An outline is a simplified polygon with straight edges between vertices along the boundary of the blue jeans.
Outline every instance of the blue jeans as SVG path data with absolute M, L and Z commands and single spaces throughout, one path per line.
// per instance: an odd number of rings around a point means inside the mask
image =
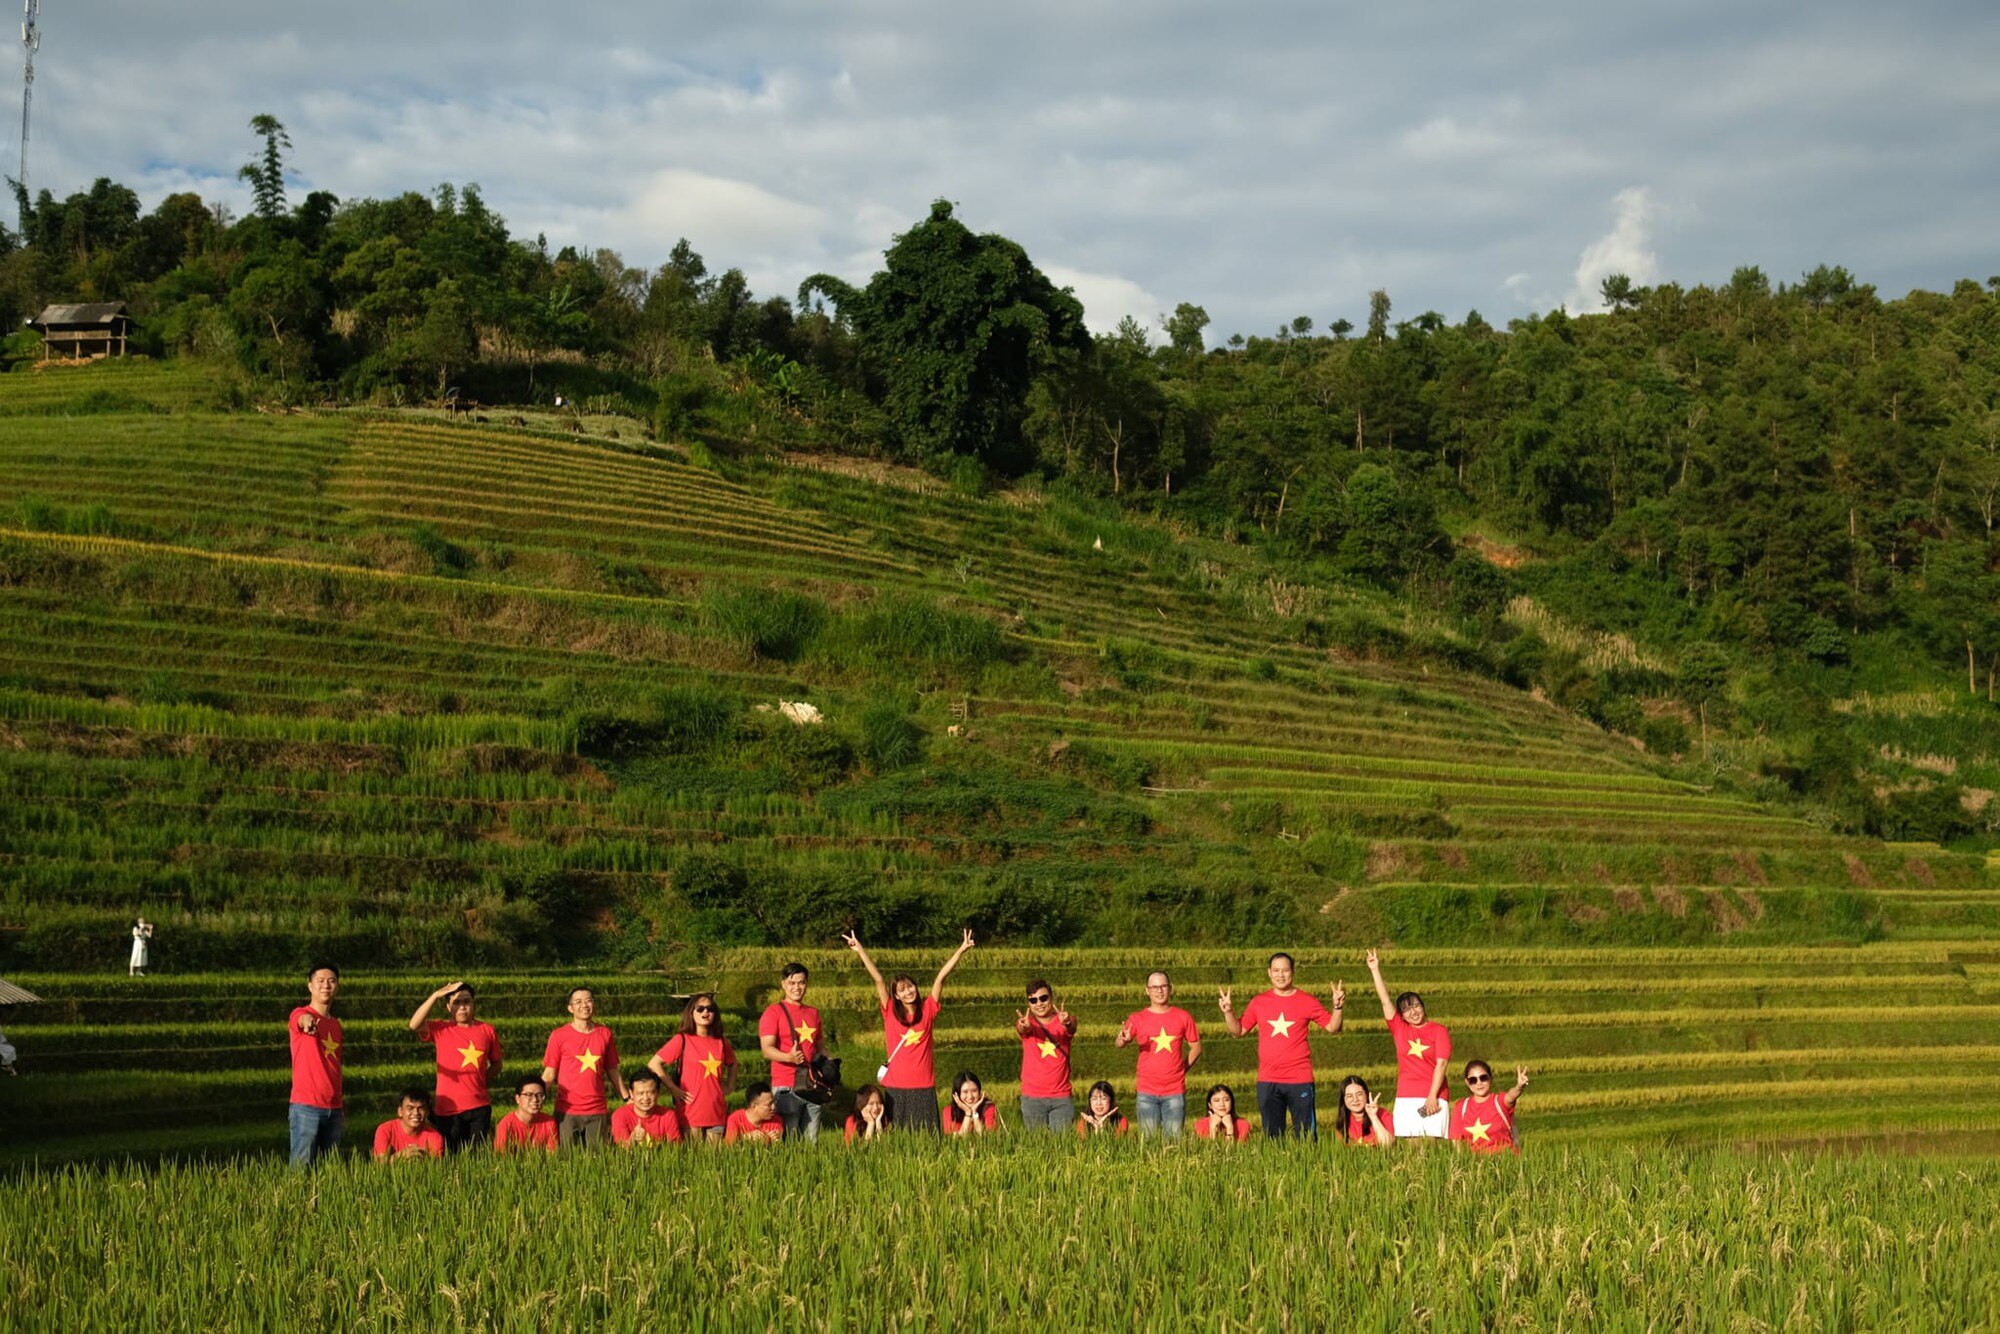
M 787 1141 L 795 1141 L 802 1137 L 808 1141 L 816 1141 L 824 1105 L 799 1098 L 792 1088 L 781 1088 L 774 1091 L 776 1110 L 785 1127 L 784 1136 Z
M 1257 1105 L 1261 1114 L 1263 1132 L 1268 1139 L 1285 1135 L 1287 1114 L 1289 1110 L 1293 1136 L 1317 1138 L 1314 1083 L 1276 1083 L 1259 1081 L 1256 1086 Z
M 290 1160 L 294 1167 L 309 1167 L 318 1160 L 336 1153 L 344 1126 L 344 1112 L 339 1109 L 329 1109 L 292 1102 L 289 1106 Z
M 1178 1138 L 1183 1129 L 1186 1107 L 1186 1095 L 1152 1095 L 1141 1093 L 1136 1095 L 1137 1122 L 1142 1134 L 1157 1131 L 1165 1138 Z

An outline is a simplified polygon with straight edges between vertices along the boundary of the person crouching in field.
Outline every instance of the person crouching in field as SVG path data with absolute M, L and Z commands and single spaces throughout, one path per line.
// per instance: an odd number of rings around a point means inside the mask
M 292 1010 L 288 1022 L 292 1076 L 289 1110 L 290 1160 L 294 1167 L 305 1167 L 337 1151 L 344 1126 L 343 1075 L 343 1028 L 330 1010 L 339 988 L 339 970 L 331 965 L 317 965 L 308 970 L 309 1002 Z
M 901 1129 L 937 1132 L 940 1128 L 934 1061 L 934 1029 L 946 980 L 975 942 L 968 928 L 961 944 L 936 973 L 929 996 L 920 1003 L 917 985 L 908 974 L 899 974 L 892 983 L 885 980 L 853 930 L 843 934 L 844 942 L 856 953 L 873 982 L 881 1008 L 885 1038 L 885 1060 L 877 1079 L 889 1098 L 893 1119 Z
M 492 1145 L 496 1154 L 505 1154 L 513 1150 L 528 1151 L 539 1149 L 552 1154 L 558 1148 L 555 1119 L 543 1111 L 547 1098 L 547 1085 L 538 1077 L 532 1076 L 521 1081 L 516 1090 L 516 1111 L 500 1119 Z
M 661 1077 L 650 1068 L 637 1072 L 625 1081 L 630 1100 L 612 1114 L 610 1126 L 613 1143 L 628 1148 L 647 1148 L 666 1143 L 678 1143 L 683 1137 L 681 1118 L 672 1106 L 660 1104 Z
M 985 1096 L 981 1082 L 973 1072 L 963 1071 L 954 1078 L 952 1098 L 945 1111 L 944 1128 L 948 1135 L 967 1136 L 1001 1131 L 996 1104 Z
M 1393 1133 L 1400 1138 L 1446 1138 L 1449 1130 L 1447 1065 L 1451 1054 L 1450 1032 L 1441 1024 L 1429 1019 L 1424 1001 L 1418 993 L 1406 991 L 1392 1000 L 1381 970 L 1378 953 L 1372 949 L 1367 952 L 1366 959 L 1395 1050 L 1398 1068 L 1393 1115 Z
M 1129 1128 L 1127 1118 L 1119 1111 L 1113 1086 L 1107 1081 L 1099 1081 L 1091 1087 L 1087 1096 L 1086 1110 L 1076 1123 L 1076 1132 L 1079 1138 L 1087 1138 L 1099 1135 L 1124 1136 Z
M 436 1077 L 434 1125 L 443 1136 L 448 1152 L 456 1152 L 472 1144 L 489 1142 L 492 1135 L 492 1111 L 488 1080 L 500 1073 L 503 1055 L 498 1036 L 492 1025 L 476 1020 L 474 988 L 460 980 L 444 984 L 428 996 L 412 1014 L 408 1026 L 419 1042 L 435 1047 Z M 451 1019 L 431 1020 L 431 1010 L 442 999 Z
M 1484 1061 L 1474 1060 L 1467 1063 L 1463 1074 L 1470 1094 L 1451 1108 L 1449 1138 L 1476 1153 L 1520 1152 L 1514 1129 L 1514 1111 L 1520 1097 L 1528 1085 L 1529 1077 L 1525 1067 L 1517 1067 L 1516 1083 L 1512 1088 L 1496 1095 L 1491 1069 Z
M 784 1138 L 785 1124 L 777 1115 L 774 1092 L 768 1083 L 758 1080 L 747 1087 L 745 1106 L 730 1115 L 727 1121 L 724 1140 L 727 1145 L 743 1140 L 762 1143 L 778 1142 Z
M 1340 1143 L 1387 1148 L 1394 1144 L 1395 1135 L 1388 1118 L 1383 1115 L 1378 1096 L 1370 1091 L 1365 1081 L 1360 1076 L 1350 1075 L 1342 1082 L 1333 1117 L 1334 1136 Z
M 441 1159 L 445 1152 L 444 1140 L 440 1132 L 430 1125 L 431 1094 L 421 1087 L 410 1087 L 402 1092 L 395 1117 L 378 1126 L 373 1145 L 373 1158 L 377 1161 L 397 1161 L 428 1157 Z
M 1220 988 L 1218 1002 L 1226 1029 L 1233 1038 L 1255 1032 L 1258 1046 L 1257 1105 L 1266 1137 L 1283 1137 L 1289 1113 L 1292 1135 L 1317 1138 L 1315 1087 L 1309 1040 L 1310 1027 L 1316 1024 L 1329 1033 L 1340 1033 L 1344 1017 L 1344 987 L 1337 981 L 1331 994 L 1332 1010 L 1293 985 L 1294 963 L 1288 953 L 1273 953 L 1266 967 L 1272 988 L 1250 1000 L 1240 1019 L 1233 1013 L 1231 988 Z
M 1050 983 L 1038 978 L 1026 984 L 1027 1011 L 1017 1013 L 1016 1031 L 1022 1042 L 1020 1108 L 1025 1128 L 1059 1133 L 1070 1125 L 1075 1117 L 1070 1059 L 1070 1047 L 1079 1027 L 1067 1010 L 1055 1003 Z
M 1156 970 L 1146 977 L 1147 1007 L 1130 1015 L 1117 1033 L 1114 1044 L 1120 1048 L 1135 1042 L 1139 1047 L 1136 1064 L 1136 1117 L 1141 1135 L 1157 1131 L 1167 1138 L 1178 1138 L 1183 1128 L 1186 1109 L 1186 1075 L 1202 1055 L 1202 1043 L 1198 1027 L 1188 1011 L 1171 1005 L 1172 985 L 1166 972 Z
M 1251 1123 L 1247 1119 L 1236 1116 L 1233 1092 L 1226 1085 L 1216 1085 L 1209 1091 L 1206 1101 L 1206 1114 L 1194 1122 L 1194 1133 L 1198 1138 L 1226 1143 L 1247 1141 L 1251 1131 Z
M 619 1063 L 618 1050 L 613 1030 L 594 1021 L 595 1007 L 594 994 L 587 986 L 572 989 L 566 1004 L 572 1019 L 551 1032 L 545 1050 L 542 1079 L 554 1088 L 559 1138 L 562 1146 L 602 1147 L 609 1134 L 608 1086 L 614 1079 L 620 1100 L 630 1097 Z
M 649 1061 L 649 1068 L 661 1081 L 670 1102 L 681 1113 L 694 1137 L 722 1138 L 727 1118 L 727 1100 L 734 1087 L 737 1071 L 736 1053 L 724 1034 L 718 1004 L 713 993 L 700 993 L 690 998 L 685 1007 L 678 1032 L 670 1038 Z
M 892 1127 L 889 1104 L 882 1090 L 874 1084 L 865 1084 L 857 1091 L 853 1111 L 845 1121 L 844 1142 L 851 1145 L 858 1140 L 871 1140 L 885 1137 Z

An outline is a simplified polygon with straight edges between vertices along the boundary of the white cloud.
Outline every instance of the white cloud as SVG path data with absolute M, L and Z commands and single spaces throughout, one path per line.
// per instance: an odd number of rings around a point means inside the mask
M 1599 286 L 1607 276 L 1623 273 L 1639 286 L 1649 285 L 1658 277 L 1658 260 L 1651 248 L 1651 233 L 1657 210 L 1647 187 L 1630 187 L 1620 191 L 1613 201 L 1614 221 L 1611 230 L 1584 248 L 1575 270 L 1573 286 L 1562 304 L 1573 313 L 1592 313 L 1604 309 Z
M 784 197 L 751 182 L 679 168 L 667 168 L 654 172 L 626 204 L 604 218 L 613 235 L 635 245 L 644 240 L 663 254 L 678 237 L 714 238 L 707 242 L 711 247 L 727 246 L 732 254 L 745 258 L 814 247 L 823 224 L 821 209 Z
M 1070 287 L 1084 307 L 1086 326 L 1099 335 L 1111 333 L 1125 316 L 1131 316 L 1149 330 L 1156 328 L 1159 316 L 1170 307 L 1135 281 L 1115 275 L 1097 274 L 1045 262 L 1037 265 L 1057 287 Z

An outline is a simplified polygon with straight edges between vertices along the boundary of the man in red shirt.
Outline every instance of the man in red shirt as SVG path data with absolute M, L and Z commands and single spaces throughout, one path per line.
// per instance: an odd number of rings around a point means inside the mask
M 1172 987 L 1165 971 L 1153 971 L 1146 979 L 1147 1007 L 1129 1016 L 1114 1039 L 1117 1047 L 1138 1043 L 1135 1108 L 1141 1134 L 1158 1131 L 1166 1138 L 1178 1138 L 1184 1126 L 1186 1109 L 1186 1075 L 1201 1056 L 1202 1042 L 1196 1022 L 1186 1010 L 1171 1005 Z
M 1234 1037 L 1254 1032 L 1258 1042 L 1257 1101 L 1267 1139 L 1283 1136 L 1289 1112 L 1293 1135 L 1317 1138 L 1315 1090 L 1309 1043 L 1310 1026 L 1317 1024 L 1326 1031 L 1338 1033 L 1343 1023 L 1344 990 L 1338 980 L 1333 988 L 1331 1012 L 1316 999 L 1293 985 L 1294 964 L 1290 955 L 1281 952 L 1271 956 L 1266 967 L 1272 988 L 1252 999 L 1239 1018 L 1233 1013 L 1231 988 L 1220 989 L 1219 1004 L 1227 1031 Z
M 489 1080 L 498 1076 L 502 1063 L 502 1049 L 493 1026 L 476 1020 L 474 988 L 457 980 L 446 984 L 430 994 L 410 1017 L 409 1026 L 420 1042 L 434 1046 L 437 1071 L 433 1123 L 443 1137 L 448 1151 L 454 1153 L 471 1144 L 491 1141 L 492 1115 Z M 431 1009 L 443 999 L 451 1020 L 430 1020 Z
M 557 1150 L 556 1124 L 553 1117 L 541 1111 L 547 1099 L 547 1087 L 538 1076 L 531 1076 L 518 1084 L 516 1095 L 516 1113 L 500 1118 L 493 1143 L 495 1153 L 503 1155 L 516 1148 L 525 1151 L 537 1149 L 551 1153 Z
M 1027 1012 L 1017 1012 L 1016 1032 L 1022 1041 L 1020 1104 L 1024 1124 L 1027 1129 L 1059 1132 L 1068 1128 L 1075 1118 L 1069 1049 L 1079 1028 L 1069 1012 L 1055 1003 L 1051 985 L 1040 977 L 1026 984 Z
M 784 1136 L 784 1123 L 776 1115 L 773 1092 L 768 1084 L 761 1081 L 751 1084 L 746 1091 L 746 1106 L 730 1114 L 726 1125 L 725 1144 L 732 1144 L 744 1139 L 754 1143 L 769 1143 L 781 1141 Z
M 630 1148 L 648 1148 L 659 1144 L 679 1142 L 683 1137 L 680 1117 L 674 1109 L 659 1105 L 660 1077 L 648 1068 L 638 1072 L 627 1081 L 631 1099 L 611 1116 L 611 1132 L 615 1144 Z
M 588 987 L 577 987 L 570 993 L 567 1005 L 572 1020 L 552 1031 L 545 1049 L 542 1079 L 556 1090 L 555 1112 L 562 1146 L 601 1147 L 607 1139 L 610 1119 L 606 1088 L 614 1082 L 619 1099 L 629 1099 L 628 1087 L 619 1068 L 616 1041 L 610 1027 L 594 1023 L 595 997 Z
M 337 1150 L 344 1126 L 343 1073 L 343 1028 L 330 1011 L 339 986 L 339 969 L 325 963 L 308 969 L 309 1001 L 291 1012 L 288 1023 L 292 1077 L 289 1108 L 290 1160 L 295 1167 L 306 1167 Z
M 372 1156 L 376 1161 L 394 1161 L 428 1157 L 441 1158 L 446 1149 L 441 1134 L 428 1123 L 431 1107 L 430 1094 L 420 1086 L 403 1090 L 396 1117 L 380 1124 L 375 1135 Z
M 799 1092 L 815 1093 L 807 1069 L 823 1048 L 824 1033 L 820 1010 L 805 1003 L 809 979 L 808 969 L 800 962 L 789 962 L 781 972 L 781 1000 L 767 1007 L 761 1016 L 758 1030 L 761 1052 L 770 1065 L 770 1078 L 777 1112 L 789 1137 L 816 1140 L 824 1104 Z
M 1447 1138 L 1449 1130 L 1447 1066 L 1451 1055 L 1451 1037 L 1444 1025 L 1428 1018 L 1426 1004 L 1418 993 L 1407 990 L 1392 1000 L 1382 973 L 1377 950 L 1369 949 L 1366 959 L 1395 1051 L 1398 1069 L 1392 1124 L 1397 1139 Z

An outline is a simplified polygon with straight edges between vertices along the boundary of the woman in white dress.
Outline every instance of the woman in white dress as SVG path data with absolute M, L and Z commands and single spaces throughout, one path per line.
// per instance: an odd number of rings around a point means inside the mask
M 153 934 L 154 926 L 140 917 L 132 931 L 133 940 L 128 971 L 128 976 L 141 976 L 148 962 L 148 944 Z

